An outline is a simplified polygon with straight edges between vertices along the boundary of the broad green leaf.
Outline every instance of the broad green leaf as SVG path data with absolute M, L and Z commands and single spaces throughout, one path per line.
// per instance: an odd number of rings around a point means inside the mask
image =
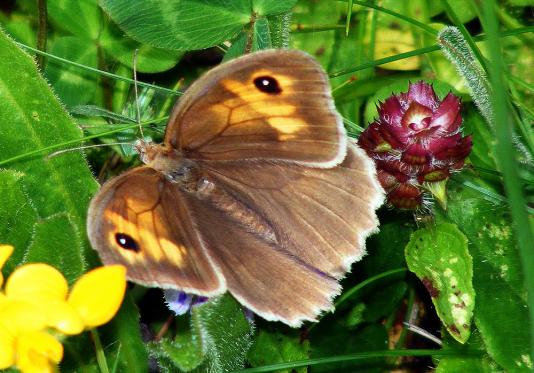
M 24 177 L 22 173 L 10 170 L 0 170 L 0 202 L 0 242 L 3 243 L 13 245 L 15 249 L 13 254 L 3 269 L 5 274 L 9 273 L 13 270 L 14 266 L 22 261 L 24 250 L 30 243 L 32 238 L 35 224 L 38 218 L 37 213 L 30 198 L 27 194 L 24 182 Z
M 437 373 L 475 372 L 486 373 L 499 373 L 503 370 L 486 354 L 475 354 L 474 351 L 483 351 L 485 347 L 480 335 L 480 331 L 474 330 L 468 342 L 464 344 L 460 344 L 446 333 L 442 334 L 443 350 L 455 350 L 457 356 L 446 356 L 439 358 L 435 358 L 436 368 Z
M 61 269 L 63 274 L 71 285 L 78 277 L 80 277 L 86 268 L 86 263 L 83 253 L 83 247 L 84 241 L 82 237 L 85 233 L 83 230 L 81 233 L 66 213 L 60 213 L 41 220 L 35 224 L 35 233 L 31 243 L 25 251 L 24 258 L 24 262 L 38 262 L 47 263 L 56 268 Z M 52 251 L 55 255 L 50 255 Z
M 240 56 L 244 54 L 247 45 L 247 41 L 249 36 L 249 31 L 244 30 L 234 40 L 231 46 L 225 54 L 222 62 L 226 62 L 232 59 Z
M 54 0 L 47 2 L 47 10 L 49 18 L 54 26 L 86 40 L 96 40 L 101 26 L 102 21 L 100 11 L 97 5 L 97 0 Z
M 242 55 L 246 53 L 246 49 L 247 47 L 254 51 L 272 48 L 271 39 L 271 35 L 267 18 L 260 18 L 254 23 L 254 27 L 250 30 L 244 30 L 235 38 L 231 46 L 225 54 L 223 60 L 225 62 Z M 250 37 L 253 40 L 249 41 Z M 251 43 L 251 45 L 247 44 Z
M 252 0 L 252 8 L 255 13 L 263 16 L 270 15 L 274 15 L 282 13 L 287 12 L 292 9 L 297 2 L 297 0 L 287 0 L 283 1 L 277 0 Z
M 110 16 L 129 36 L 138 41 L 160 48 L 180 50 L 187 50 L 207 48 L 232 38 L 250 21 L 251 13 L 251 5 L 250 0 L 184 0 L 180 1 L 170 0 L 149 0 L 141 2 L 133 2 L 129 0 L 100 0 L 100 5 Z
M 200 339 L 189 330 L 184 332 L 180 331 L 178 335 L 172 340 L 168 338 L 163 339 L 158 343 L 154 343 L 150 345 L 151 354 L 155 356 L 160 364 L 169 368 L 172 372 L 172 368 L 177 368 L 181 371 L 188 372 L 198 367 L 204 360 L 204 353 L 202 349 L 202 339 Z
M 113 360 L 118 359 L 118 372 L 123 372 L 142 373 L 148 371 L 148 356 L 145 344 L 141 336 L 139 312 L 128 292 L 119 311 L 112 321 L 102 329 L 103 340 L 110 346 L 114 346 L 106 351 L 109 360 L 111 350 L 113 350 Z M 115 365 L 115 361 L 110 361 L 109 366 Z
M 32 25 L 31 20 L 27 15 L 22 12 L 14 12 L 8 15 L 4 13 L 0 12 L 0 24 L 7 34 L 8 34 L 12 37 L 17 41 L 25 44 L 31 47 L 35 47 L 36 41 L 35 32 Z
M 529 356 L 530 346 L 530 338 L 527 326 L 529 322 L 521 267 L 509 217 L 504 206 L 493 204 L 485 200 L 475 191 L 458 186 L 449 190 L 449 199 L 447 216 L 438 215 L 438 219 L 455 222 L 459 226 L 469 239 L 474 271 L 473 283 L 477 296 L 475 314 L 475 323 L 480 332 L 488 353 L 499 364 L 508 371 L 531 371 L 533 366 Z
M 83 258 L 82 262 L 90 258 L 94 259 L 94 252 L 85 250 L 88 246 L 85 239 L 85 218 L 89 201 L 96 189 L 97 185 L 82 155 L 74 152 L 48 159 L 44 158 L 45 154 L 9 162 L 10 158 L 66 141 L 81 139 L 82 132 L 67 114 L 52 92 L 47 82 L 40 76 L 32 59 L 12 43 L 4 34 L 0 32 L 0 99 L 2 103 L 0 107 L 0 163 L 2 168 L 6 167 L 24 174 L 24 191 L 30 197 L 38 218 L 44 220 L 53 216 L 63 215 L 68 217 L 80 237 L 72 237 L 73 242 L 67 243 L 62 242 L 48 247 L 50 255 L 63 252 L 67 252 L 80 243 L 75 241 L 81 237 L 84 249 L 79 255 Z M 24 224 L 14 228 L 10 235 L 16 235 L 19 230 L 28 231 Z M 79 271 L 79 266 L 75 268 L 59 267 L 62 272 Z M 1 242 L 9 237 L 0 237 Z M 17 250 L 24 250 L 26 247 L 18 247 Z M 14 210 L 11 214 L 16 215 L 18 210 Z
M 476 166 L 485 168 L 491 170 L 496 170 L 496 164 L 494 150 L 495 135 L 479 113 L 471 109 L 464 118 L 464 133 L 472 134 L 473 144 L 477 145 L 473 147 L 470 155 L 469 156 L 470 161 Z
M 289 336 L 276 332 L 272 332 L 260 330 L 248 354 L 248 360 L 253 367 L 308 359 L 310 352 L 310 345 L 309 340 L 302 340 L 300 335 Z M 292 372 L 303 373 L 307 372 L 307 368 L 303 368 L 280 370 L 279 373 L 290 373 Z
M 134 51 L 138 49 L 137 58 L 137 63 L 136 68 L 138 72 L 149 73 L 153 73 L 165 71 L 175 66 L 178 61 L 181 57 L 183 53 L 181 52 L 156 48 L 146 44 L 142 44 L 127 37 L 124 34 L 118 27 L 113 24 L 109 24 L 103 32 L 99 39 L 99 43 L 106 52 L 113 58 L 129 68 L 133 69 L 133 61 Z
M 150 347 L 151 354 L 156 357 L 161 368 L 165 371 L 173 372 L 177 369 L 188 372 L 194 369 L 195 372 L 222 372 L 231 371 L 243 368 L 248 351 L 251 345 L 254 328 L 246 318 L 243 309 L 229 294 L 208 301 L 201 305 L 193 306 L 191 313 L 191 326 L 188 332 L 180 332 L 179 336 L 173 341 L 165 339 L 159 343 L 153 343 Z
M 234 298 L 228 294 L 214 299 L 204 304 L 194 307 L 192 311 L 192 321 L 193 327 L 197 334 L 197 337 L 202 339 L 203 350 L 205 351 L 205 360 L 199 370 L 203 372 L 218 372 L 231 371 L 243 368 L 248 351 L 252 343 L 252 339 L 254 328 L 252 324 L 246 319 L 244 311 Z
M 429 292 L 438 315 L 450 334 L 461 343 L 465 343 L 470 335 L 471 321 L 475 304 L 475 292 L 472 285 L 473 271 L 472 259 L 467 247 L 467 237 L 453 224 L 442 223 L 428 228 L 424 228 L 414 232 L 405 250 L 406 259 L 409 269 L 417 275 Z
M 85 104 L 94 98 L 97 86 L 97 76 L 81 69 L 55 60 L 49 60 L 46 67 L 46 75 L 58 95 L 64 104 L 68 107 Z M 50 53 L 55 55 L 83 65 L 95 68 L 97 67 L 97 50 L 95 45 L 88 40 L 73 36 L 56 38 L 50 47 Z
M 282 2 L 271 0 L 183 0 L 178 2 L 171 0 L 158 1 L 151 0 L 140 3 L 127 0 L 100 0 L 100 5 L 121 28 L 135 40 L 160 48 L 172 49 L 181 51 L 207 48 L 233 38 L 245 25 L 249 24 L 252 17 L 259 16 L 263 17 L 286 12 L 292 8 L 296 0 Z

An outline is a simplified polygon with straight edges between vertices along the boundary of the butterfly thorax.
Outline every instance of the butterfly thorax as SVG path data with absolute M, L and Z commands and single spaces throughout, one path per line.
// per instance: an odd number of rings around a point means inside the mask
M 202 170 L 202 166 L 196 162 L 184 157 L 182 153 L 173 147 L 147 142 L 141 140 L 136 143 L 135 147 L 142 161 L 148 166 L 164 174 L 167 180 L 178 185 L 182 191 L 190 193 L 200 200 L 207 202 L 214 208 L 222 212 L 229 218 L 233 219 L 244 228 L 261 236 L 264 240 L 272 242 L 276 240 L 274 229 L 262 216 L 249 207 L 236 196 L 230 193 L 216 183 Z
M 162 173 L 171 182 L 181 184 L 187 189 L 191 186 L 196 184 L 200 176 L 198 165 L 193 161 L 186 159 L 180 151 L 174 148 L 167 146 L 139 140 L 135 145 L 135 149 L 139 154 L 141 161 L 151 168 Z

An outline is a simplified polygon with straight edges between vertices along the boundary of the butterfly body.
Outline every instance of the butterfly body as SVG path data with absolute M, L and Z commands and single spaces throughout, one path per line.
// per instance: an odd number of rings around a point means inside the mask
M 338 281 L 363 254 L 365 237 L 376 230 L 377 222 L 374 210 L 382 203 L 383 193 L 376 179 L 374 166 L 364 153 L 347 139 L 342 123 L 333 105 L 326 76 L 318 64 L 303 52 L 278 50 L 261 52 L 240 58 L 215 68 L 192 85 L 173 110 L 162 145 L 139 142 L 136 147 L 145 166 L 133 169 L 107 182 L 91 203 L 88 222 L 89 238 L 105 264 L 120 263 L 127 267 L 129 279 L 146 285 L 180 289 L 194 294 L 213 296 L 229 291 L 243 304 L 268 320 L 279 320 L 297 327 L 304 320 L 314 320 L 320 312 L 332 308 L 332 298 L 340 292 Z

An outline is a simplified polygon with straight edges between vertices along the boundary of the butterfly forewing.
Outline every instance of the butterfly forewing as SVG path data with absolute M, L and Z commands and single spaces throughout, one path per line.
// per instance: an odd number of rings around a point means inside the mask
M 92 202 L 89 210 L 88 227 L 89 237 L 92 245 L 99 253 L 104 264 L 122 264 L 126 266 L 128 279 L 150 286 L 178 288 L 200 295 L 216 295 L 225 291 L 224 279 L 218 274 L 205 252 L 199 239 L 181 193 L 177 186 L 168 182 L 162 174 L 148 167 L 141 167 L 132 170 L 113 179 L 104 185 Z
M 165 137 L 168 145 L 180 149 L 190 159 L 225 161 L 229 160 L 262 159 L 291 161 L 310 166 L 330 167 L 342 161 L 346 150 L 346 138 L 341 119 L 335 110 L 327 77 L 318 63 L 304 52 L 275 50 L 262 52 L 243 57 L 222 65 L 210 71 L 193 84 L 174 109 Z

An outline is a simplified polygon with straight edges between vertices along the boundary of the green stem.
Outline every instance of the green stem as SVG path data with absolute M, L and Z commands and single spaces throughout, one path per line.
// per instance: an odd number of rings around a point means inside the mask
M 34 150 L 30 152 L 25 153 L 0 161 L 0 166 L 1 166 L 28 158 L 36 155 L 63 148 L 70 145 L 74 145 L 79 144 L 85 141 L 90 139 L 99 138 L 112 134 L 122 132 L 122 131 L 134 128 L 138 128 L 140 124 L 134 124 L 125 126 L 112 130 L 75 139 L 57 144 Z M 154 123 L 154 121 L 150 121 L 149 123 L 142 123 L 143 126 Z
M 45 52 L 47 44 L 47 0 L 38 0 L 38 24 L 37 41 L 36 45 L 38 50 Z M 38 67 L 40 71 L 44 71 L 45 65 L 45 59 L 43 54 L 37 54 L 36 61 Z
M 520 255 L 527 294 L 528 311 L 530 319 L 530 325 L 524 326 L 530 330 L 531 343 L 530 347 L 531 361 L 534 361 L 534 252 L 531 247 L 534 241 L 534 235 L 530 226 L 526 209 L 527 204 L 523 194 L 518 172 L 520 166 L 515 159 L 515 152 L 512 140 L 512 134 L 513 124 L 508 112 L 508 98 L 504 75 L 506 67 L 502 58 L 502 52 L 499 37 L 499 28 L 495 11 L 496 4 L 494 0 L 484 0 L 483 5 L 483 25 L 488 36 L 488 49 L 491 60 L 490 71 L 490 78 L 493 88 L 495 143 L 495 150 L 497 163 L 504 177 L 504 185 Z
M 451 349 L 447 350 L 443 349 L 442 350 L 422 349 L 404 350 L 392 350 L 376 351 L 362 352 L 354 354 L 334 356 L 282 363 L 238 370 L 231 373 L 250 373 L 267 372 L 289 370 L 301 367 L 311 366 L 323 364 L 328 364 L 361 360 L 365 359 L 387 357 L 420 356 L 426 356 L 441 357 L 452 356 L 460 358 L 469 356 L 472 357 L 481 356 L 484 351 L 477 350 L 473 350 L 465 352 L 459 352 Z
M 360 70 L 373 67 L 395 61 L 435 51 L 441 49 L 437 44 L 432 46 L 426 47 L 403 53 L 397 55 L 384 58 L 362 64 L 358 66 L 349 68 L 328 74 L 332 78 L 353 73 Z M 534 31 L 534 26 L 531 26 L 500 33 L 500 37 L 507 37 L 519 34 L 526 33 Z M 486 40 L 486 37 L 483 35 L 473 38 L 476 42 Z
M 98 332 L 94 329 L 90 329 L 90 332 L 95 348 L 97 362 L 101 373 L 110 373 L 108 367 L 106 358 L 102 345 Z
M 407 268 L 399 268 L 390 270 L 371 277 L 361 282 L 357 285 L 353 287 L 349 290 L 345 292 L 336 300 L 335 305 L 336 308 L 346 301 L 359 291 L 364 287 L 380 279 L 391 276 L 397 274 L 402 273 L 407 271 Z
M 53 55 L 35 48 L 33 48 L 22 43 L 14 41 L 14 43 L 20 47 L 28 50 L 40 55 L 74 66 L 87 71 L 109 77 L 119 80 L 134 84 L 134 80 L 126 77 L 121 76 L 101 70 L 80 64 L 63 58 L 58 56 Z M 148 87 L 159 91 L 174 95 L 182 95 L 182 92 L 177 92 L 173 90 L 155 85 L 142 82 L 137 82 L 138 86 Z
M 381 7 L 370 2 L 366 2 L 355 0 L 351 0 L 354 4 L 370 8 L 372 8 L 395 17 L 415 26 L 432 35 L 436 36 L 438 32 L 428 25 L 410 17 L 404 15 L 385 8 Z M 338 0 L 347 2 L 348 0 Z

